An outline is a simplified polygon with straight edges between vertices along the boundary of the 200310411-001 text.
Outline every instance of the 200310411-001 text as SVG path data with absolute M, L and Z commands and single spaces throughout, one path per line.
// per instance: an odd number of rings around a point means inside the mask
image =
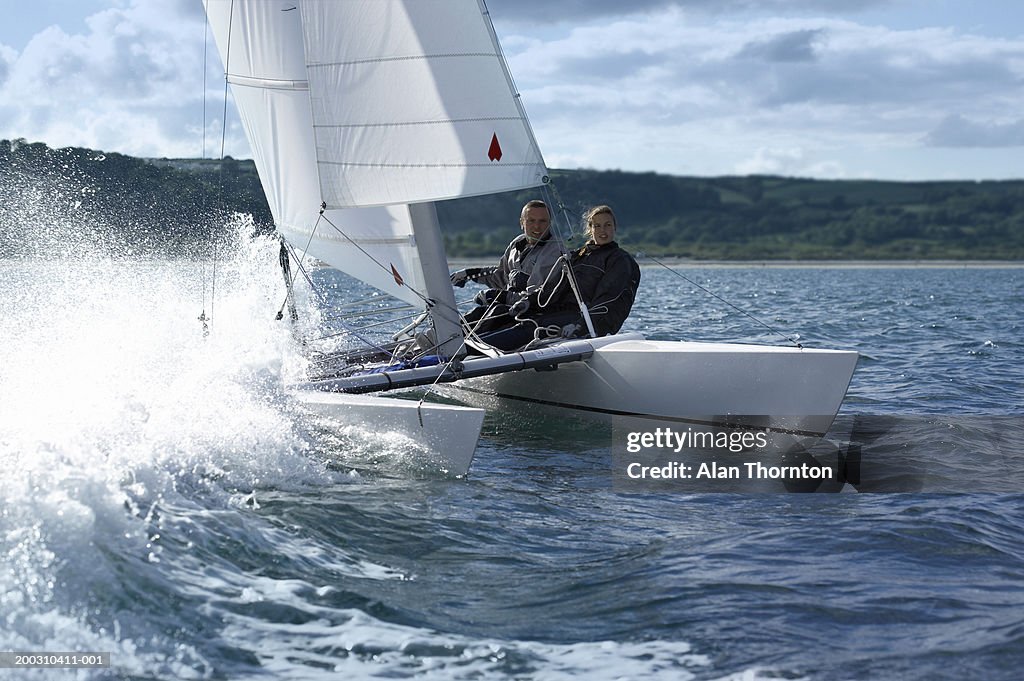
M 106 668 L 110 666 L 110 652 L 0 652 L 0 668 Z

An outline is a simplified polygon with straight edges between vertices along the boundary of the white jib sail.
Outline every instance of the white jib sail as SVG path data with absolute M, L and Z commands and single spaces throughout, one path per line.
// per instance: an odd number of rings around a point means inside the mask
M 445 262 L 422 262 L 406 204 L 521 189 L 544 183 L 546 168 L 507 72 L 482 1 L 476 0 L 205 0 L 207 14 L 277 227 L 297 251 L 325 262 L 409 303 L 422 304 L 426 267 L 448 269 Z M 321 204 L 326 204 L 324 219 L 318 221 Z M 397 284 L 393 271 L 404 280 L 405 286 Z

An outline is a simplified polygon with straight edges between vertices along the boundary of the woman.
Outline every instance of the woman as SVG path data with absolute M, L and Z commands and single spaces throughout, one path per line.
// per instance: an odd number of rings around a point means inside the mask
M 605 204 L 590 209 L 585 215 L 587 244 L 568 256 L 568 266 L 580 297 L 587 308 L 597 337 L 618 332 L 630 312 L 640 280 L 640 270 L 634 259 L 615 242 L 617 222 L 611 208 Z M 484 335 L 483 340 L 498 348 L 507 350 L 517 348 L 533 340 L 537 328 L 560 327 L 562 337 L 589 335 L 564 262 L 556 265 L 540 290 L 525 296 L 512 306 L 512 311 L 519 323 L 510 328 Z

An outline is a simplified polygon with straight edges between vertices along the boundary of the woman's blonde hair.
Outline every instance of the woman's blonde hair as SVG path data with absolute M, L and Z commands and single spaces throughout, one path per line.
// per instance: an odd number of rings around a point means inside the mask
M 585 235 L 588 243 L 593 240 L 593 221 L 595 217 L 601 214 L 607 214 L 611 216 L 615 227 L 617 228 L 617 219 L 611 207 L 607 205 L 598 205 L 588 210 L 584 215 L 585 231 Z

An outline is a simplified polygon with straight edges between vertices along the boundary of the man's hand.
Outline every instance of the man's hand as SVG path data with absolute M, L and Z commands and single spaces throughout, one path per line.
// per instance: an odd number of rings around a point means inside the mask
M 530 302 L 528 296 L 523 296 L 510 306 L 510 313 L 512 317 L 516 318 L 528 311 L 530 307 Z
M 582 329 L 581 325 L 573 323 L 575 324 L 569 324 L 562 327 L 562 338 L 573 338 L 579 336 Z

